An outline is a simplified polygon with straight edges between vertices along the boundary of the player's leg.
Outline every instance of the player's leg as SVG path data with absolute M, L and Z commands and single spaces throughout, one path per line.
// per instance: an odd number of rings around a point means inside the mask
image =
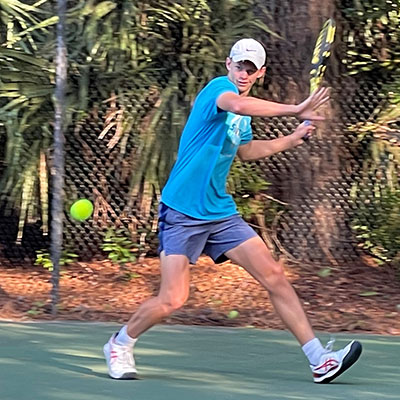
M 160 256 L 161 262 L 161 281 L 158 295 L 145 301 L 131 317 L 127 325 L 123 327 L 120 331 L 112 335 L 104 347 L 104 352 L 106 359 L 108 368 L 109 376 L 115 379 L 136 379 L 137 375 L 133 353 L 133 348 L 140 334 L 141 334 L 182 306 L 188 298 L 189 292 L 189 261 L 187 257 L 183 255 L 165 255 L 163 251 Z
M 315 336 L 297 295 L 293 288 L 286 278 L 282 264 L 274 260 L 269 250 L 260 237 L 253 237 L 224 253 L 227 257 L 244 268 L 268 290 L 271 301 L 282 320 L 288 328 L 295 336 L 302 346 L 304 352 L 309 360 L 315 383 L 328 383 L 340 375 L 358 360 L 362 349 L 359 342 L 353 341 L 341 350 L 334 352 L 330 344 L 325 350 Z
M 131 338 L 138 338 L 138 336 L 182 306 L 187 300 L 189 293 L 189 281 L 190 277 L 189 268 L 189 261 L 187 257 L 182 255 L 165 255 L 163 251 L 160 256 L 161 260 L 161 282 L 159 292 L 157 296 L 149 299 L 142 304 L 137 311 L 130 319 L 127 325 L 127 332 Z
M 286 278 L 282 264 L 276 261 L 260 237 L 257 236 L 246 241 L 235 248 L 225 253 L 227 257 L 244 268 L 264 287 L 268 290 L 270 297 L 276 311 L 284 323 L 295 336 L 301 345 L 303 345 L 315 337 L 315 336 L 297 295 L 293 288 Z

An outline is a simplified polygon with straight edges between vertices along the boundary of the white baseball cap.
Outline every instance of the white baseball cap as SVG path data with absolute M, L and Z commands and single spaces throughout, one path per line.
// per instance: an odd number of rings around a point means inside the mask
M 250 61 L 259 69 L 265 64 L 266 56 L 265 50 L 263 46 L 257 41 L 253 39 L 249 38 L 245 38 L 238 41 L 232 46 L 229 57 L 235 62 L 243 61 L 247 60 Z

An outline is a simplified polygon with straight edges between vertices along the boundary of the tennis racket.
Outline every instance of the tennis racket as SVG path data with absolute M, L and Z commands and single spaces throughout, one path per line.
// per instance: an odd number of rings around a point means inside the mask
M 323 26 L 320 32 L 316 42 L 311 63 L 312 67 L 310 73 L 310 93 L 313 93 L 319 87 L 321 83 L 326 69 L 327 61 L 330 55 L 330 51 L 332 43 L 334 42 L 336 27 L 335 23 L 333 19 L 328 19 Z
M 311 63 L 310 80 L 310 94 L 311 94 L 320 87 L 324 74 L 326 70 L 327 62 L 331 53 L 330 52 L 332 43 L 334 42 L 336 27 L 335 21 L 332 19 L 328 19 L 324 24 L 318 36 L 314 49 Z M 311 125 L 311 121 L 305 121 L 307 125 Z M 309 137 L 307 134 L 303 139 L 307 140 Z

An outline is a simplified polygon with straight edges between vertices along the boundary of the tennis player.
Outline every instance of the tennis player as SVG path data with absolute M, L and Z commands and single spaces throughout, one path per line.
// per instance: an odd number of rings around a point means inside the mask
M 264 242 L 256 233 L 239 215 L 232 197 L 226 193 L 226 181 L 232 162 L 237 154 L 242 161 L 263 159 L 277 153 L 302 145 L 305 137 L 312 135 L 315 126 L 302 122 L 290 135 L 271 140 L 252 140 L 251 117 L 295 116 L 301 120 L 322 121 L 323 116 L 317 114 L 317 109 L 329 100 L 329 91 L 322 87 L 298 105 L 281 104 L 249 96 L 250 91 L 255 82 L 265 74 L 266 53 L 264 48 L 257 40 L 245 38 L 234 44 L 226 61 L 227 75 L 214 78 L 199 92 L 182 133 L 176 162 L 164 187 L 159 212 L 159 233 L 161 268 L 161 282 L 158 295 L 144 302 L 121 330 L 113 335 L 105 345 L 104 350 L 110 377 L 116 379 L 137 379 L 137 373 L 133 353 L 134 345 L 141 334 L 182 306 L 189 296 L 189 268 L 203 252 L 218 263 L 229 259 L 249 272 L 267 291 L 276 311 L 286 326 L 296 338 L 309 362 L 314 381 L 318 383 L 327 383 L 339 376 L 357 360 L 361 353 L 361 344 L 355 340 L 339 351 L 333 351 L 331 342 L 324 348 L 314 333 L 295 291 L 285 276 L 283 266 L 273 258 Z

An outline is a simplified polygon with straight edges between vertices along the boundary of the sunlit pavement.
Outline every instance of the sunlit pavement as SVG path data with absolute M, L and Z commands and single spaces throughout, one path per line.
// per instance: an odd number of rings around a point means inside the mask
M 308 400 L 312 399 L 371 400 L 400 398 L 400 337 L 340 334 L 336 335 L 335 348 L 343 346 L 347 341 L 357 338 L 363 343 L 364 351 L 358 363 L 330 385 L 317 385 L 313 383 L 307 361 L 293 337 L 288 332 L 259 330 L 252 328 L 218 328 L 175 326 L 157 326 L 142 336 L 137 344 L 135 354 L 140 380 L 136 381 L 116 381 L 108 378 L 101 348 L 112 332 L 119 328 L 116 324 L 70 322 L 22 323 L 0 322 L 0 400 L 93 400 L 125 399 L 162 400 L 278 399 Z M 323 342 L 329 340 L 330 334 L 318 335 Z

